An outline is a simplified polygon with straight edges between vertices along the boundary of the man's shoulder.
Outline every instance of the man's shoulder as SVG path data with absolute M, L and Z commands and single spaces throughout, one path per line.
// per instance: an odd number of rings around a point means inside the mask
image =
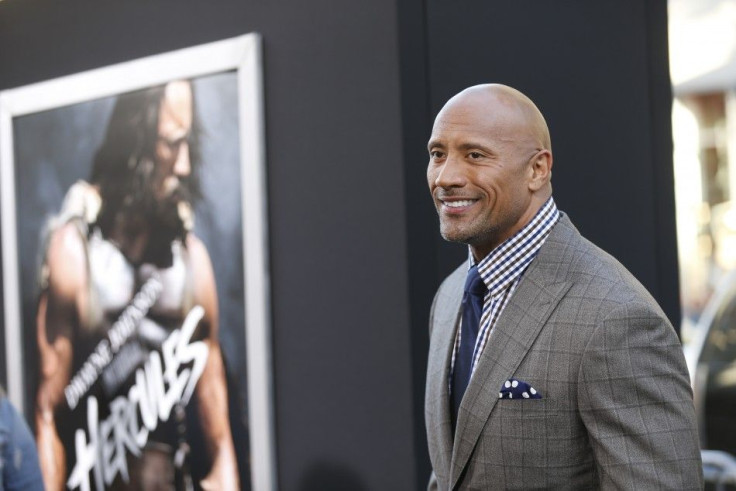
M 437 318 L 445 319 L 441 322 L 447 321 L 446 316 L 452 314 L 459 305 L 463 290 L 465 278 L 468 270 L 468 263 L 466 260 L 444 279 L 438 288 L 434 298 L 430 312 L 430 328 Z
M 469 266 L 467 260 L 461 263 L 457 268 L 444 278 L 437 290 L 437 295 L 450 293 L 458 290 L 458 289 L 462 290 L 466 276 L 467 276 Z
M 539 259 L 548 262 L 545 266 L 549 269 L 554 268 L 556 274 L 571 285 L 572 292 L 582 299 L 588 298 L 595 301 L 603 299 L 607 302 L 618 303 L 640 302 L 649 305 L 659 306 L 646 288 L 640 282 L 619 260 L 580 234 L 567 216 L 563 216 L 558 223 L 540 252 Z
M 210 263 L 211 259 L 207 247 L 203 241 L 192 232 L 188 232 L 184 241 L 185 247 L 189 254 L 191 263 L 195 266 L 203 261 Z
M 86 263 L 86 236 L 84 232 L 76 221 L 68 221 L 53 228 L 49 231 L 48 244 L 46 253 L 47 261 L 51 263 L 59 262 L 63 263 L 72 262 L 75 267 Z

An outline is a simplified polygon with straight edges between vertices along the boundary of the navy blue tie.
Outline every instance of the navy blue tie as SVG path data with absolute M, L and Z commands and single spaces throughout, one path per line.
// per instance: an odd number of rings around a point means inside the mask
M 484 298 L 487 288 L 480 275 L 475 264 L 469 271 L 466 280 L 462 302 L 461 338 L 459 348 L 455 358 L 451 390 L 452 403 L 451 414 L 453 432 L 456 425 L 459 407 L 470 378 L 473 354 L 479 330 L 479 326 L 483 308 Z

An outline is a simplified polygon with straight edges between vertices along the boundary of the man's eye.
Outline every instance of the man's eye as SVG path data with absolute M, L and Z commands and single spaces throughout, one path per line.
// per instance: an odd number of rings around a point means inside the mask
M 470 154 L 469 152 L 469 157 L 473 159 L 478 159 L 482 157 L 482 156 L 483 155 L 478 152 L 471 152 Z
M 430 153 L 430 157 L 434 159 L 437 159 L 442 158 L 443 155 L 442 152 L 438 151 L 431 151 Z

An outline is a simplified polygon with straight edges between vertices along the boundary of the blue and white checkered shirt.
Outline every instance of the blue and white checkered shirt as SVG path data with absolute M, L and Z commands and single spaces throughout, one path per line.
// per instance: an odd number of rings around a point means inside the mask
M 551 196 L 527 225 L 496 248 L 478 263 L 478 270 L 488 290 L 485 295 L 479 333 L 475 344 L 471 369 L 471 378 L 478 361 L 488 340 L 491 331 L 497 320 L 520 281 L 523 274 L 546 240 L 553 226 L 558 221 L 560 214 Z M 456 355 L 459 348 L 461 335 L 460 322 L 458 322 L 450 372 L 450 384 Z M 470 251 L 470 267 L 474 266 L 474 258 Z

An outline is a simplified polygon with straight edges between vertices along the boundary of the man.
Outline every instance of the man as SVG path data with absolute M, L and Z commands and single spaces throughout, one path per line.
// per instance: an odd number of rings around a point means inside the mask
M 191 83 L 177 80 L 160 87 L 119 96 L 113 110 L 104 140 L 95 157 L 90 183 L 79 182 L 70 188 L 59 216 L 51 226 L 42 274 L 42 286 L 37 317 L 37 336 L 42 365 L 36 412 L 37 440 L 46 489 L 190 489 L 194 486 L 189 469 L 191 406 L 195 407 L 208 455 L 195 457 L 209 462 L 209 472 L 199 484 L 205 489 L 238 489 L 238 475 L 228 415 L 224 368 L 218 340 L 218 302 L 212 266 L 206 248 L 192 232 L 192 200 L 197 197 L 198 131 Z
M 433 468 L 429 489 L 701 489 L 702 473 L 689 377 L 676 333 L 655 301 L 622 265 L 579 235 L 567 216 L 556 209 L 551 190 L 552 151 L 546 122 L 534 104 L 520 92 L 502 85 L 482 85 L 468 88 L 448 101 L 436 118 L 429 144 L 428 184 L 439 215 L 441 235 L 447 240 L 469 244 L 469 259 L 442 283 L 433 303 L 430 320 L 431 336 L 426 390 L 425 413 L 430 454 Z

